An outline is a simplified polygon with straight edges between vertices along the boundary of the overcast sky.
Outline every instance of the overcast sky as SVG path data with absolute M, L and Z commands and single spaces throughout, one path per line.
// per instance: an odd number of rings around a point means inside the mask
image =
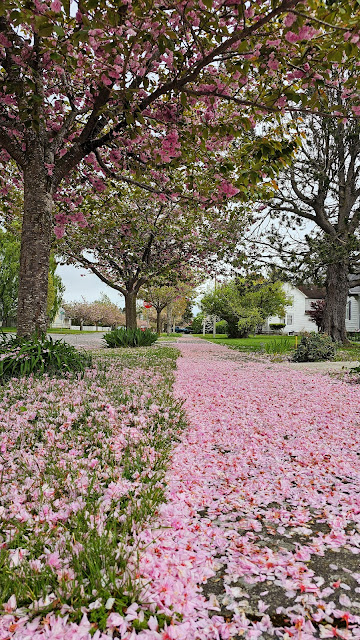
M 123 308 L 125 304 L 123 296 L 115 290 L 109 287 L 93 274 L 82 268 L 78 268 L 71 265 L 59 265 L 56 272 L 61 278 L 65 286 L 64 301 L 68 302 L 72 301 L 79 300 L 83 297 L 90 302 L 97 300 L 102 293 L 106 293 L 114 303 Z M 195 315 L 200 311 L 197 303 L 192 310 Z M 204 290 L 212 281 L 209 280 L 200 290 Z
M 65 286 L 64 301 L 68 302 L 81 299 L 83 297 L 90 302 L 98 300 L 102 292 L 107 294 L 112 301 L 122 308 L 124 305 L 124 299 L 122 295 L 115 290 L 109 287 L 98 278 L 84 269 L 75 267 L 70 265 L 57 266 L 57 273 L 61 278 Z

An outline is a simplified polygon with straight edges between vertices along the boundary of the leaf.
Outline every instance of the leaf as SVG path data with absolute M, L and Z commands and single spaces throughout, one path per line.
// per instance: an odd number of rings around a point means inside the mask
M 63 29 L 61 25 L 55 25 L 54 28 L 55 33 L 60 37 L 64 37 L 65 35 L 64 29 Z
M 35 19 L 35 23 L 38 34 L 41 37 L 48 37 L 52 35 L 54 30 L 54 25 L 50 22 L 43 16 L 36 16 Z

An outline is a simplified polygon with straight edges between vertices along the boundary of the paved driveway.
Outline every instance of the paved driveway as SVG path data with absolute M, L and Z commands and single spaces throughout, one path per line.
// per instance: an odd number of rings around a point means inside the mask
M 49 333 L 48 335 L 52 337 L 55 340 L 62 340 L 65 342 L 78 348 L 91 349 L 95 349 L 104 348 L 105 344 L 102 338 L 106 332 L 87 333 L 81 332 L 79 330 L 79 334 L 65 334 Z

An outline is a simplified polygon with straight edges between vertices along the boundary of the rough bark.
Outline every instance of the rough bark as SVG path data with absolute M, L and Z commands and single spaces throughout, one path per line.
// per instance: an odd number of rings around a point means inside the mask
M 17 322 L 17 335 L 22 336 L 29 336 L 46 332 L 48 324 L 47 311 L 48 277 L 53 225 L 52 218 L 53 198 L 47 187 L 47 179 L 40 162 L 32 162 L 27 165 L 24 171 L 24 210 L 21 237 L 21 244 Z
M 137 293 L 132 291 L 133 292 L 128 292 L 125 296 L 125 307 L 126 329 L 136 329 L 137 327 L 136 305 Z
M 169 303 L 167 306 L 167 334 L 169 335 L 171 334 L 172 318 L 172 305 Z
M 326 288 L 326 294 L 322 325 L 322 331 L 332 337 L 333 340 L 342 344 L 347 341 L 345 321 L 346 317 L 346 309 L 349 286 L 348 281 L 349 268 L 346 262 L 340 262 L 328 265 L 327 269 Z

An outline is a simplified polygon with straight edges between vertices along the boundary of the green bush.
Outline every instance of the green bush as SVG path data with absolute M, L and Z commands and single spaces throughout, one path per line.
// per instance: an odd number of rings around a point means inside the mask
M 33 374 L 40 375 L 45 373 L 56 376 L 72 373 L 82 372 L 92 364 L 92 359 L 91 354 L 80 352 L 70 345 L 60 340 L 53 341 L 51 337 L 42 336 L 38 338 L 22 338 L 11 336 L 1 333 L 0 346 L 0 380 L 3 381 L 13 377 L 19 377 Z
M 269 326 L 270 329 L 276 331 L 281 330 L 286 326 L 285 323 L 270 323 Z
M 157 340 L 158 335 L 147 328 L 144 332 L 140 329 L 132 329 L 118 328 L 120 329 L 112 330 L 104 335 L 104 339 L 108 347 L 112 348 L 119 347 L 130 347 L 149 346 Z
M 300 342 L 293 355 L 292 360 L 296 362 L 312 362 L 326 360 L 332 360 L 336 354 L 335 346 L 330 336 L 323 334 L 310 333 L 312 334 L 303 335 Z
M 228 330 L 228 324 L 225 320 L 221 320 L 217 322 L 216 323 L 216 334 L 227 334 Z

